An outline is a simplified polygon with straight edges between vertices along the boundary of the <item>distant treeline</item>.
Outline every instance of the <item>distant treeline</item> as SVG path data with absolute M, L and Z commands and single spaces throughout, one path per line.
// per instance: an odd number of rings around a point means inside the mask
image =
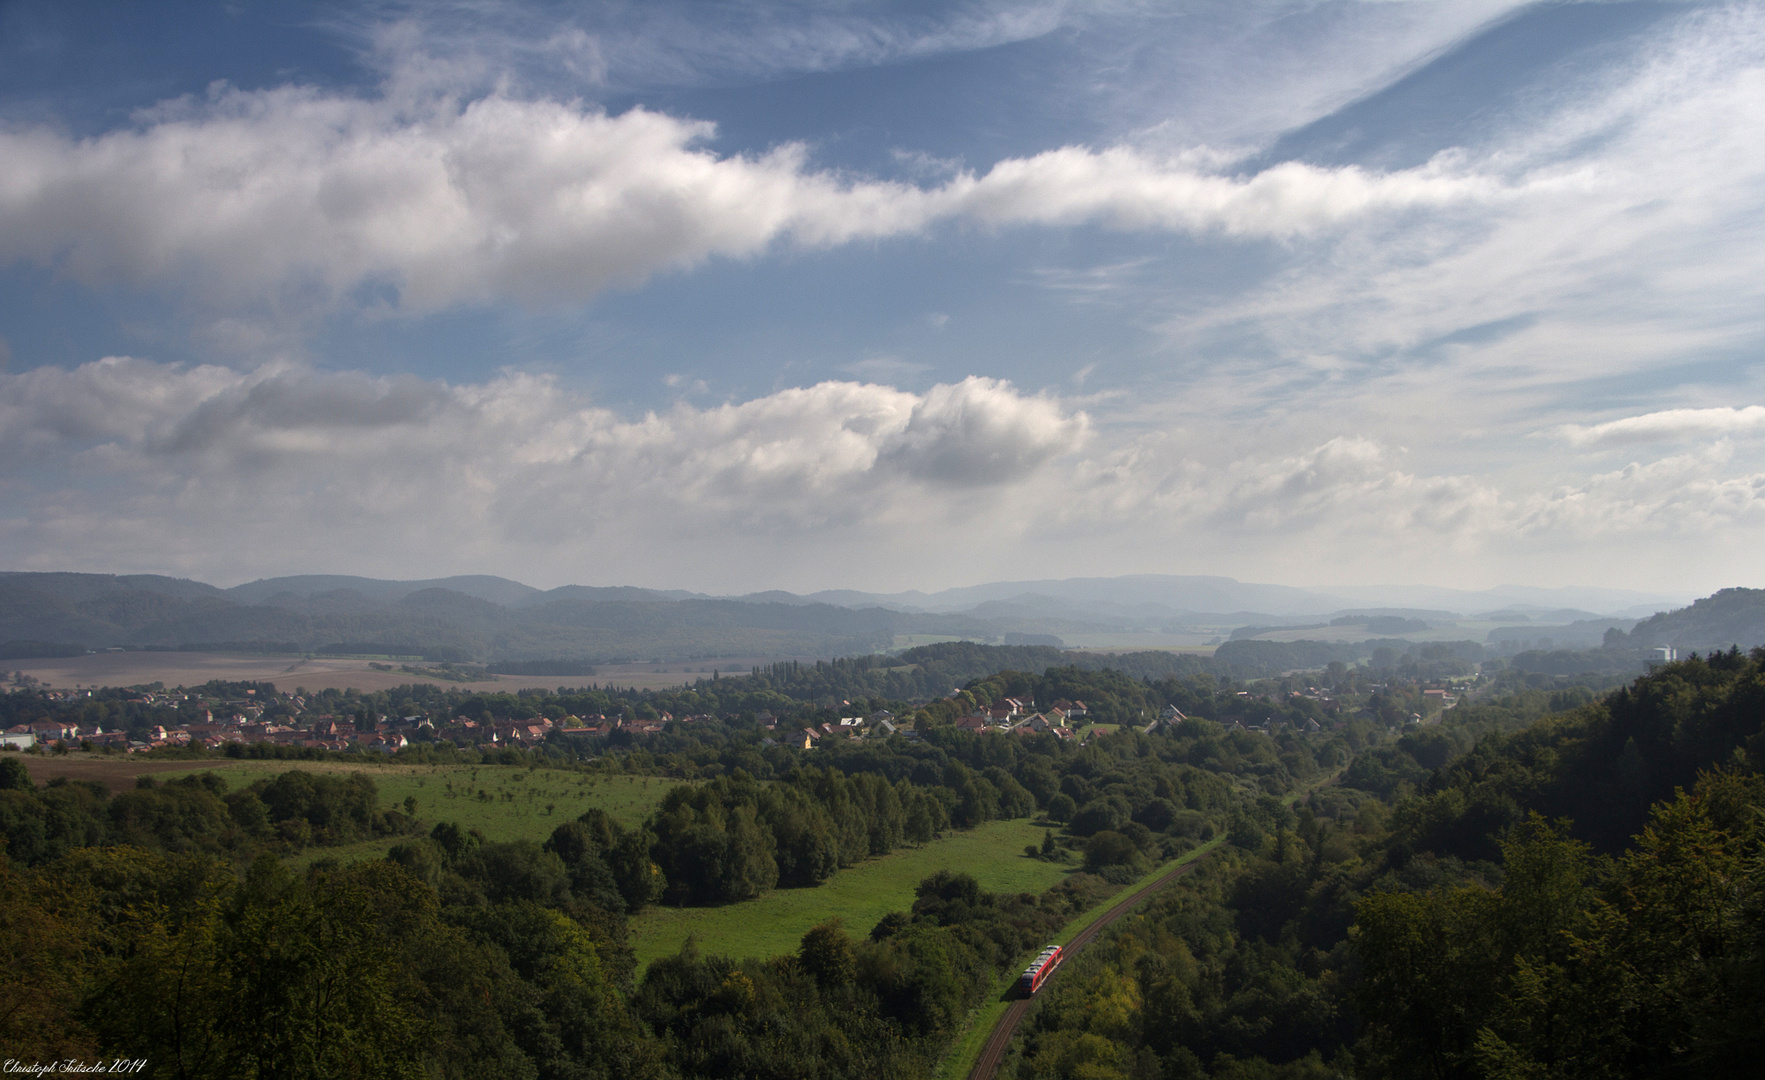
M 0 643 L 0 660 L 13 659 L 30 659 L 70 657 L 84 655 L 87 651 L 83 645 L 71 643 L 48 642 L 28 640 L 12 640 Z
M 527 676 L 558 677 L 592 677 L 598 674 L 597 666 L 587 661 L 564 659 L 550 660 L 512 661 L 507 660 L 491 662 L 486 668 L 487 673 Z

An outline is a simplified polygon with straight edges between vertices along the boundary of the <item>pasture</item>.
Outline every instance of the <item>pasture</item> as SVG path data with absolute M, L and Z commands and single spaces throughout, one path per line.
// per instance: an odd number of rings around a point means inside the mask
M 404 809 L 406 798 L 415 799 L 415 815 L 427 831 L 437 823 L 449 820 L 466 829 L 477 828 L 490 841 L 525 839 L 543 842 L 557 826 L 593 808 L 601 809 L 625 826 L 636 827 L 653 812 L 669 789 L 682 781 L 659 777 L 611 776 L 557 769 L 499 765 L 383 765 L 364 767 L 347 762 L 253 761 L 213 768 L 235 790 L 294 769 L 342 774 L 364 772 L 375 781 L 382 808 Z M 401 838 L 384 837 L 343 846 L 309 848 L 290 861 L 298 865 L 326 857 L 346 862 L 381 857 Z M 190 775 L 210 770 L 211 766 L 201 765 L 182 770 Z
M 1041 842 L 1043 829 L 1020 819 L 991 822 L 966 832 L 952 832 L 920 848 L 904 848 L 843 871 L 815 888 L 778 889 L 754 900 L 718 907 L 694 908 L 653 907 L 632 919 L 630 925 L 640 973 L 652 960 L 678 952 L 689 936 L 696 938 L 702 951 L 740 958 L 767 958 L 796 952 L 803 934 L 820 922 L 838 916 L 854 937 L 864 937 L 887 912 L 908 909 L 914 900 L 914 888 L 924 878 L 943 868 L 970 872 L 988 892 L 1041 892 L 1061 880 L 1073 867 L 1027 858 L 1024 846 Z

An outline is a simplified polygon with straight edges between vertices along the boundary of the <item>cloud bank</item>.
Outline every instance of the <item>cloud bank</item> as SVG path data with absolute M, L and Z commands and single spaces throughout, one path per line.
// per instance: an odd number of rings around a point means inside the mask
M 717 257 L 747 259 L 781 243 L 812 248 L 921 233 L 943 221 L 987 226 L 1100 224 L 1109 228 L 1289 239 L 1370 214 L 1499 198 L 1502 184 L 1463 172 L 1452 158 L 1396 174 L 1288 163 L 1245 178 L 1214 174 L 1125 148 L 1066 147 L 963 174 L 935 188 L 852 178 L 812 168 L 805 147 L 787 144 L 760 156 L 720 156 L 708 147 L 712 126 L 639 108 L 614 116 L 580 104 L 492 95 L 476 99 L 368 100 L 291 87 L 254 93 L 218 88 L 205 100 L 176 102 L 146 114 L 136 127 L 79 141 L 39 128 L 0 133 L 0 262 L 32 261 L 89 284 L 180 288 L 212 307 L 351 303 L 425 313 L 458 304 L 510 300 L 532 304 L 571 302 Z
M 1047 395 L 1028 395 L 1001 381 L 975 377 L 914 393 L 875 384 L 831 381 L 707 408 L 687 405 L 627 418 L 543 377 L 512 373 L 474 384 L 273 366 L 249 372 L 112 357 L 70 370 L 44 368 L 0 378 L 0 537 L 18 569 L 174 570 L 232 579 L 325 568 L 408 575 L 493 568 L 541 582 L 633 580 L 715 588 L 891 583 L 905 564 L 934 565 L 945 580 L 1074 566 L 1263 568 L 1301 576 L 1323 562 L 1390 573 L 1433 565 L 1446 553 L 1470 567 L 1494 568 L 1518 557 L 1576 557 L 1643 537 L 1756 536 L 1765 522 L 1765 477 L 1710 451 L 1529 487 L 1433 470 L 1376 437 L 1341 434 L 1301 452 L 1270 451 L 1254 437 L 1164 431 L 1129 434 Z

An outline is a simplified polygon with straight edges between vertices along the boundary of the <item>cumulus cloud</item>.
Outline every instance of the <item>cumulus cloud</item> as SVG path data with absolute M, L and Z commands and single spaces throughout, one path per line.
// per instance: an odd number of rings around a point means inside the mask
M 570 301 L 715 257 L 744 258 L 782 242 L 813 247 L 918 233 L 943 220 L 994 226 L 1100 223 L 1111 228 L 1219 232 L 1234 236 L 1283 238 L 1307 234 L 1372 213 L 1502 197 L 1501 185 L 1462 171 L 1451 158 L 1396 174 L 1288 163 L 1245 178 L 1216 174 L 1126 148 L 1061 148 L 926 187 L 851 178 L 813 168 L 802 146 L 786 145 L 760 156 L 720 156 L 706 146 L 712 126 L 640 108 L 615 116 L 579 104 L 492 94 L 476 99 L 362 99 L 288 87 L 254 93 L 219 88 L 205 100 L 174 102 L 145 114 L 137 126 L 78 141 L 41 128 L 0 132 L 0 262 L 34 261 L 86 282 L 156 287 L 176 282 L 217 306 L 353 303 L 420 311 L 489 300 Z
M 188 526 L 224 526 L 229 537 L 252 534 L 270 549 L 420 525 L 436 541 L 472 549 L 514 543 L 517 536 L 582 537 L 621 521 L 653 530 L 762 535 L 845 522 L 876 522 L 909 505 L 919 513 L 1021 485 L 1085 441 L 1089 420 L 1051 398 L 1025 395 L 1006 382 L 976 377 L 915 394 L 872 384 L 828 382 L 710 408 L 681 405 L 628 419 L 561 388 L 552 379 L 512 373 L 478 385 L 285 367 L 246 372 L 109 357 L 70 371 L 43 369 L 0 379 L 0 480 L 8 532 L 36 536 L 40 557 L 61 557 L 43 538 L 128 492 L 116 508 L 121 521 L 138 514 L 140 536 L 174 537 Z
M 1500 479 L 1471 476 L 1364 433 L 1293 445 L 1293 434 L 1221 429 L 1145 431 L 1073 410 L 1072 404 L 978 376 L 915 393 L 877 384 L 830 381 L 709 407 L 685 403 L 637 416 L 620 415 L 546 377 L 511 372 L 474 384 L 283 366 L 244 371 L 115 357 L 67 369 L 0 374 L 0 542 L 15 568 L 174 571 L 225 581 L 300 570 L 411 574 L 494 570 L 547 583 L 633 581 L 707 588 L 936 585 L 921 578 L 1058 572 L 1078 559 L 1099 571 L 1221 572 L 1304 580 L 1320 568 L 1377 579 L 1506 566 L 1559 552 L 1571 569 L 1609 548 L 1630 559 L 1640 539 L 1677 543 L 1755 537 L 1765 528 L 1765 476 L 1720 446 L 1595 475 L 1567 473 Z
M 1566 425 L 1559 430 L 1560 437 L 1573 445 L 1591 447 L 1765 433 L 1765 406 L 1755 406 L 1664 410 L 1592 425 Z

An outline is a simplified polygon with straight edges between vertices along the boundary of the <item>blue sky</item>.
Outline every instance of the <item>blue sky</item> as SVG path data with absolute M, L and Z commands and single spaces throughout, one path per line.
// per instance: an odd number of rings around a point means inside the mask
M 7 568 L 179 573 L 223 583 L 298 571 L 413 577 L 488 571 L 543 585 L 625 583 L 704 589 L 938 588 L 994 579 L 1149 572 L 1212 573 L 1291 584 L 1600 585 L 1690 594 L 1762 580 L 1754 552 L 1765 535 L 1765 413 L 1759 388 L 1765 207 L 1765 13 L 1758 4 L 1242 1 L 1213 3 L 93 4 L 0 3 L 0 546 Z

